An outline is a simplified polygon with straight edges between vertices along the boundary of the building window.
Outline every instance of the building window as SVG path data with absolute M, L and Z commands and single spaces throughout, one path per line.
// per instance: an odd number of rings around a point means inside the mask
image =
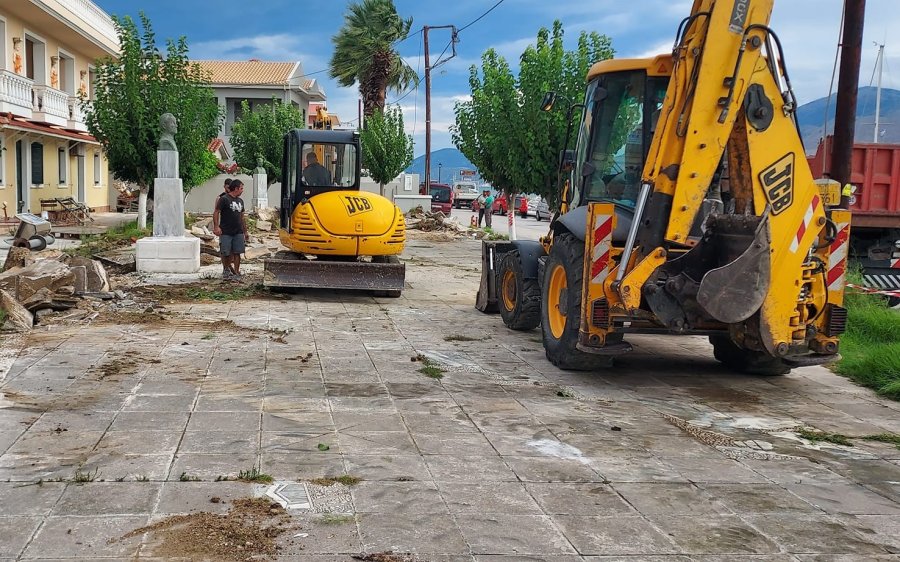
M 46 49 L 45 44 L 41 41 L 26 34 L 25 41 L 25 68 L 27 78 L 34 80 L 36 84 L 47 84 L 46 67 Z
M 58 147 L 58 166 L 59 182 L 60 186 L 65 186 L 68 182 L 68 155 L 65 147 Z
M 32 185 L 40 185 L 44 183 L 43 154 L 43 144 L 39 142 L 31 142 L 31 181 Z
M 94 182 L 95 186 L 99 186 L 101 182 L 101 177 L 102 173 L 101 170 L 101 160 L 99 152 L 95 151 L 93 159 L 94 177 Z

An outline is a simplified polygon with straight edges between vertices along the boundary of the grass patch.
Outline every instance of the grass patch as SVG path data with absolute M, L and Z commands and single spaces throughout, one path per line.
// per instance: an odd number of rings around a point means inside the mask
M 841 434 L 825 432 L 806 428 L 799 428 L 795 430 L 798 436 L 813 442 L 827 442 L 850 447 L 854 446 L 849 437 Z
M 353 486 L 362 481 L 362 479 L 351 475 L 343 475 L 336 477 L 329 477 L 317 478 L 310 481 L 311 483 L 322 486 L 331 486 L 337 484 L 341 484 L 347 486 Z
M 135 240 L 152 235 L 152 225 L 148 222 L 148 227 L 144 229 L 138 228 L 137 221 L 117 225 L 98 235 L 88 235 L 81 238 L 81 244 L 76 247 L 67 248 L 62 251 L 73 256 L 90 257 L 95 254 L 130 246 Z
M 193 225 L 197 222 L 198 218 L 194 213 L 186 212 L 184 216 L 185 228 L 190 230 Z
M 6 320 L 8 316 L 7 311 L 1 307 L 0 308 L 0 327 L 2 327 Z
M 889 308 L 885 298 L 877 295 L 864 294 L 848 289 L 845 295 L 845 306 L 848 311 L 848 325 L 846 333 L 842 336 L 840 350 L 843 358 L 835 367 L 836 372 L 851 379 L 859 384 L 875 390 L 878 394 L 895 400 L 900 400 L 900 313 Z M 860 275 L 852 275 L 849 281 L 861 284 Z
M 478 338 L 462 335 L 456 334 L 452 334 L 444 337 L 443 339 L 448 342 L 457 341 L 463 342 L 478 341 Z
M 896 445 L 899 450 L 900 448 L 900 435 L 896 434 L 888 433 L 881 433 L 883 434 L 870 435 L 861 437 L 861 439 L 869 441 L 873 441 L 891 444 Z
M 320 443 L 317 445 L 317 449 L 320 451 L 326 451 L 330 450 L 330 446 L 326 444 L 322 443 Z
M 431 378 L 437 379 L 441 379 L 446 371 L 437 364 L 422 354 L 419 354 L 411 360 L 415 361 L 420 361 L 423 365 L 418 371 Z
M 192 300 L 211 301 L 221 302 L 246 299 L 255 296 L 259 289 L 257 286 L 243 286 L 238 285 L 222 289 L 216 289 L 200 287 L 192 287 L 185 292 L 186 296 Z
M 326 513 L 321 517 L 320 522 L 324 524 L 333 525 L 337 525 L 352 522 L 354 521 L 354 517 L 350 515 L 340 515 L 336 514 Z
M 484 230 L 488 233 L 483 237 L 483 240 L 493 241 L 496 240 L 510 240 L 508 235 L 491 231 L 487 229 Z
M 186 482 L 201 481 L 201 480 L 198 476 L 190 475 L 185 472 L 182 472 L 179 477 L 179 481 Z
M 249 470 L 245 471 L 240 471 L 238 475 L 237 480 L 245 482 L 270 483 L 274 481 L 273 476 L 260 472 L 255 466 Z

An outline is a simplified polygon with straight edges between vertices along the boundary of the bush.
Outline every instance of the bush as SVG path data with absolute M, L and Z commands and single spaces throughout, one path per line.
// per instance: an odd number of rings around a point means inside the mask
M 95 254 L 129 246 L 138 239 L 152 234 L 152 224 L 148 223 L 148 227 L 144 229 L 139 228 L 136 220 L 112 228 L 101 234 L 82 237 L 80 246 L 64 249 L 65 253 L 75 256 L 90 257 Z

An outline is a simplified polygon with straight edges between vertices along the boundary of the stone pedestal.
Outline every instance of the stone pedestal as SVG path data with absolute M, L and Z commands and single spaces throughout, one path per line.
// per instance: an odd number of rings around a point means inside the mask
M 139 239 L 136 245 L 136 268 L 138 272 L 155 273 L 197 273 L 200 268 L 200 239 L 192 237 L 186 237 L 182 235 L 177 237 L 172 236 L 160 237 L 156 236 Z
M 181 178 L 156 178 L 154 182 L 153 237 L 180 237 L 184 235 L 184 204 L 182 182 Z
M 260 174 L 254 173 L 253 178 L 254 191 L 253 206 L 254 209 L 264 208 L 268 208 L 268 203 L 267 192 L 268 186 L 266 174 Z

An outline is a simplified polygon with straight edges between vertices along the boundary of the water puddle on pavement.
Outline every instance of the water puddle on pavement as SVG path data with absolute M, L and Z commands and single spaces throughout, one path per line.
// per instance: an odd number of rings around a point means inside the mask
M 545 455 L 567 460 L 574 460 L 583 464 L 589 464 L 590 460 L 580 450 L 575 447 L 559 441 L 548 439 L 540 439 L 527 442 L 528 446 L 533 448 Z

